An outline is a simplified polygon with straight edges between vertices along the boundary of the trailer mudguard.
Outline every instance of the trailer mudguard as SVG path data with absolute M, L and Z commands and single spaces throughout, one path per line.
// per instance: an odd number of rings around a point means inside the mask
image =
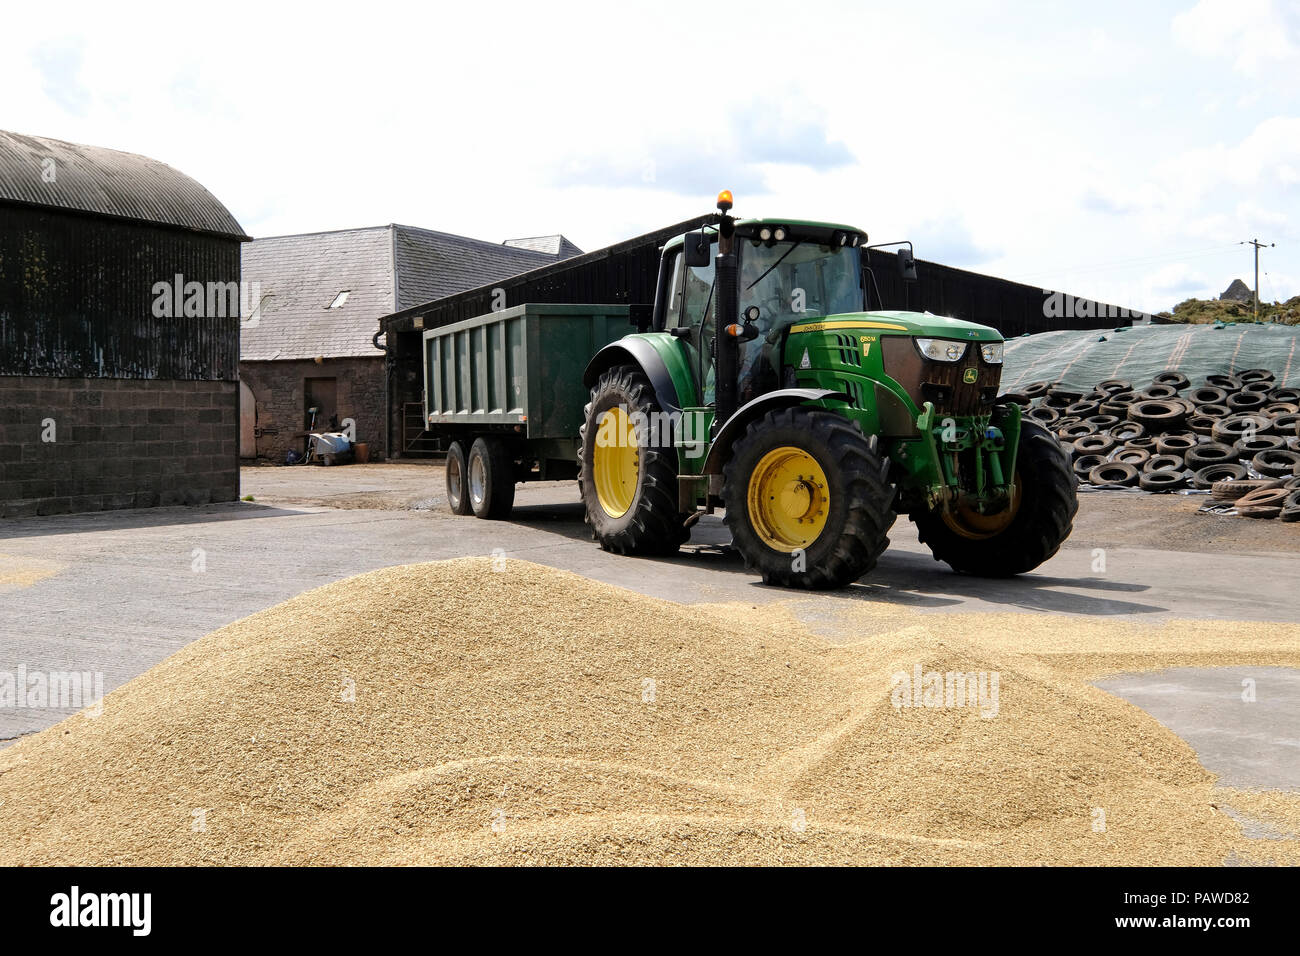
M 730 455 L 732 445 L 744 432 L 750 423 L 774 409 L 830 399 L 851 403 L 851 397 L 841 391 L 812 388 L 788 388 L 767 393 L 752 400 L 743 406 L 725 423 L 715 439 L 705 460 L 701 474 L 721 474 L 724 466 Z
M 584 372 L 583 381 L 588 388 L 593 387 L 604 372 L 615 365 L 636 364 L 643 370 L 650 382 L 661 410 L 676 414 L 682 410 L 679 395 L 685 394 L 689 396 L 691 387 L 690 372 L 684 360 L 674 363 L 682 366 L 675 377 L 659 347 L 648 337 L 629 335 L 603 347 L 589 362 Z M 671 347 L 676 346 L 676 339 L 663 343 Z

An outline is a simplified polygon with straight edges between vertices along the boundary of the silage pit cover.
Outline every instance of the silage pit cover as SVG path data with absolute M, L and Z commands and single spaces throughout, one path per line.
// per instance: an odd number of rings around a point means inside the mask
M 1300 385 L 1300 326 L 1238 324 L 1224 326 L 1202 325 L 1151 325 L 1112 330 L 1065 330 L 1028 335 L 1008 340 L 1006 345 L 1002 392 L 1014 392 L 1034 381 L 1055 381 L 1065 386 L 1088 391 L 1107 379 L 1125 379 L 1138 388 L 1146 387 L 1158 373 L 1174 371 L 1186 375 L 1196 387 L 1210 374 L 1236 374 L 1248 369 L 1265 368 L 1276 374 L 1276 387 Z

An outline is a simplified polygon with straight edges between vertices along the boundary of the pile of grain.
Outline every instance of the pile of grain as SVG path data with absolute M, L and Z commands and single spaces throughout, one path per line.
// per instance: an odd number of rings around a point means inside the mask
M 1139 630 L 1094 633 L 1038 615 L 1018 615 L 1014 630 L 908 613 L 852 646 L 832 646 L 807 631 L 788 609 L 675 605 L 518 560 L 495 573 L 489 560 L 469 559 L 386 569 L 323 587 L 210 634 L 107 697 L 101 717 L 79 715 L 0 752 L 0 864 L 711 863 L 1035 863 L 1216 864 L 1242 849 L 1241 825 L 1214 805 L 1224 798 L 1186 744 L 1140 710 L 1085 683 L 1087 677 L 1112 667 L 1163 666 L 1163 656 L 1204 662 L 1300 665 L 1300 633 L 1275 630 L 1236 653 L 1231 626 L 1171 631 L 1164 643 Z M 998 716 L 985 720 L 976 709 L 897 708 L 891 703 L 892 674 L 924 670 L 1000 673 Z M 1271 811 L 1294 823 L 1293 808 L 1281 797 Z

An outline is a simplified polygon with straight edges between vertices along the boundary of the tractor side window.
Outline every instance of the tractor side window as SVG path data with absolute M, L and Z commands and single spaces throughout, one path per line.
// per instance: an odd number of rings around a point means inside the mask
M 693 327 L 702 327 L 711 322 L 715 310 L 714 265 L 712 259 L 707 267 L 690 267 L 686 269 L 683 309 L 683 325 Z
M 683 293 L 682 278 L 683 256 L 680 250 L 673 255 L 669 270 L 669 281 L 665 290 L 666 302 L 664 327 L 669 329 L 683 327 L 682 316 L 682 305 Z
M 686 267 L 685 272 L 681 325 L 694 329 L 688 348 L 693 368 L 702 393 L 701 402 L 706 405 L 712 402 L 712 369 L 711 350 L 717 301 L 717 294 L 714 285 L 715 270 L 712 258 L 708 265 L 703 267 Z

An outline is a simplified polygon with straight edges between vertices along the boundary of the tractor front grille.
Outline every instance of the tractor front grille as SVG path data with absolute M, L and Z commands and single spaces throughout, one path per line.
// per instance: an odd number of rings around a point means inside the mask
M 886 336 L 881 338 L 885 373 L 901 384 L 919 407 L 929 400 L 940 414 L 963 417 L 988 413 L 997 398 L 1002 366 L 984 363 L 977 343 L 971 341 L 962 360 L 955 363 L 934 362 L 921 355 L 911 338 L 906 336 Z

